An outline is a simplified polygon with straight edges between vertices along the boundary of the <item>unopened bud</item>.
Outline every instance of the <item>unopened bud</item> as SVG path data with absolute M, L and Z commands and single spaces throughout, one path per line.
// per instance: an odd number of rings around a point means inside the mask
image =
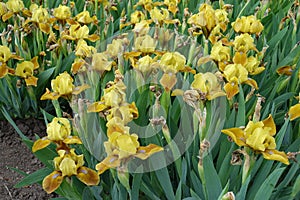
M 222 198 L 222 200 L 235 200 L 235 196 L 233 192 L 227 192 Z

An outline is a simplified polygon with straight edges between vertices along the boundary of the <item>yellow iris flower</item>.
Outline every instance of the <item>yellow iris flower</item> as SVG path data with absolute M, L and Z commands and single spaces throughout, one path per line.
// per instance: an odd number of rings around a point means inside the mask
M 156 23 L 160 24 L 164 21 L 168 19 L 169 19 L 169 11 L 167 9 L 163 8 L 159 9 L 157 7 L 153 7 L 155 8 L 150 11 L 150 16 L 152 20 Z
M 177 73 L 179 71 L 183 71 L 185 68 L 186 59 L 184 55 L 183 55 L 178 52 L 166 52 L 161 58 L 159 63 L 161 68 L 165 73 L 169 73 L 169 72 L 173 73 Z
M 95 16 L 91 17 L 89 12 L 87 11 L 84 11 L 80 12 L 80 13 L 76 15 L 74 19 L 78 22 L 84 24 L 89 24 L 93 22 L 96 22 L 97 21 L 97 17 Z
M 63 179 L 65 176 L 69 177 L 75 175 L 79 180 L 87 185 L 91 186 L 92 185 L 98 185 L 100 180 L 100 179 L 96 171 L 93 170 L 82 165 L 84 165 L 83 155 L 76 155 L 75 150 L 76 149 L 71 149 L 70 151 L 60 150 L 58 151 L 59 157 L 54 158 L 54 163 L 55 169 L 52 173 L 45 177 L 42 184 L 43 188 L 47 193 L 51 193 L 57 189 L 60 185 L 62 183 Z
M 75 51 L 75 55 L 79 57 L 86 58 L 86 57 L 90 57 L 95 53 L 97 52 L 96 48 L 92 46 L 89 46 L 85 40 L 83 39 L 79 39 L 77 43 L 77 45 Z
M 139 23 L 141 21 L 145 19 L 145 14 L 144 16 L 143 12 L 137 10 L 135 11 L 132 13 L 131 12 L 130 22 L 133 24 Z
M 247 124 L 246 128 L 231 128 L 222 130 L 222 134 L 223 133 L 227 135 L 239 146 L 243 146 L 251 148 L 255 153 L 261 153 L 265 159 L 279 161 L 289 166 L 289 161 L 287 155 L 283 152 L 281 152 L 275 149 L 276 147 L 275 138 L 273 137 L 276 133 L 276 126 L 273 119 L 270 114 L 269 117 L 263 121 L 255 122 L 251 121 Z
M 67 149 L 69 148 L 65 145 L 72 144 L 80 144 L 82 143 L 80 139 L 76 136 L 71 136 L 71 126 L 69 120 L 65 118 L 60 118 L 54 117 L 56 118 L 53 118 L 52 122 L 47 125 L 47 136 L 42 138 L 35 141 L 31 151 L 35 152 L 48 146 L 52 142 L 56 143 L 58 149 Z
M 121 118 L 120 119 L 124 122 L 122 123 L 126 124 L 133 120 L 133 119 L 137 119 L 139 115 L 138 112 L 138 110 L 134 102 L 130 103 L 132 104 L 124 103 L 123 104 L 123 105 L 109 109 L 109 114 L 105 117 L 107 117 L 107 120 L 109 120 L 115 117 Z
M 215 43 L 212 48 L 211 53 L 210 55 L 212 59 L 220 62 L 221 61 L 229 61 L 230 59 L 230 48 L 226 46 L 223 46 L 221 41 L 220 41 L 216 43 Z
M 7 46 L 4 46 L 0 45 L 0 62 L 2 63 L 6 63 L 11 57 L 12 59 L 12 54 L 10 50 Z
M 122 38 L 124 39 L 114 39 L 111 44 L 109 44 L 108 43 L 106 52 L 112 59 L 113 57 L 113 59 L 118 57 L 118 55 L 122 55 L 122 54 L 124 50 L 124 48 L 129 42 L 127 38 Z
M 164 0 L 164 4 L 168 6 L 168 10 L 173 13 L 174 16 L 178 10 L 178 7 L 177 6 L 180 1 L 181 0 Z
M 4 46 L 0 45 L 0 78 L 3 78 L 5 75 L 10 74 L 14 74 L 15 72 L 15 70 L 7 66 L 7 62 L 11 59 L 23 60 L 22 59 L 22 58 L 11 53 L 10 49 L 6 46 Z
M 224 88 L 226 92 L 228 100 L 229 99 L 230 99 L 237 94 L 238 94 L 239 90 L 239 84 L 243 84 L 243 83 L 247 84 L 256 89 L 258 89 L 258 87 L 256 81 L 250 78 L 248 78 L 248 72 L 246 68 L 243 65 L 239 64 L 230 64 L 226 66 L 223 73 L 224 73 L 224 76 L 228 82 L 228 83 L 225 84 Z
M 53 14 L 56 19 L 61 20 L 65 20 L 71 18 L 71 12 L 70 7 L 62 5 L 59 5 L 59 7 L 54 9 Z
M 113 107 L 118 107 L 122 104 L 124 103 L 126 96 L 125 92 L 126 88 L 125 84 L 121 81 L 117 81 L 119 82 L 109 82 L 109 87 L 104 90 L 104 95 L 102 96 L 100 101 L 96 102 L 93 103 L 88 106 L 88 112 L 101 112 L 107 109 L 109 109 Z
M 258 21 L 255 16 L 251 15 L 252 16 L 246 16 L 248 17 L 242 16 L 241 18 L 237 18 L 235 22 L 232 23 L 232 26 L 233 28 L 236 32 L 249 33 L 253 34 L 254 33 L 258 35 L 261 33 L 264 28 L 259 19 Z
M 227 28 L 227 24 L 229 20 L 228 21 L 227 15 L 228 15 L 226 11 L 218 9 L 214 10 L 211 5 L 205 3 L 200 6 L 199 11 L 199 12 L 193 15 L 188 19 L 188 23 L 192 25 L 193 25 L 192 30 L 194 30 L 194 35 L 204 34 L 206 38 L 208 38 L 213 30 L 216 28 L 214 35 L 216 34 L 217 30 L 221 28 L 224 32 Z M 196 29 L 200 29 L 200 31 L 198 30 Z
M 92 59 L 92 66 L 91 64 L 92 69 L 96 70 L 100 72 L 106 71 L 110 71 L 113 65 L 113 61 L 109 61 L 108 58 L 107 54 L 103 52 L 101 53 L 97 53 L 93 54 Z
M 77 40 L 86 39 L 92 42 L 94 42 L 100 39 L 100 37 L 99 36 L 95 34 L 89 35 L 89 29 L 86 25 L 82 26 L 79 24 L 75 24 L 70 26 L 69 33 L 62 36 L 62 38 L 69 40 Z
M 26 20 L 25 23 L 26 24 L 29 22 L 34 22 L 38 26 L 41 31 L 47 34 L 51 33 L 50 32 L 50 16 L 46 8 L 41 7 L 43 6 L 39 6 L 36 4 L 31 4 L 30 8 L 31 14 L 31 18 Z
M 18 63 L 16 68 L 15 75 L 20 77 L 24 78 L 25 81 L 27 86 L 34 85 L 32 86 L 37 86 L 37 82 L 38 78 L 37 78 L 32 74 L 34 74 L 34 70 L 38 69 L 39 65 L 37 59 L 39 58 L 36 56 L 30 61 L 25 61 L 21 63 Z
M 129 158 L 136 157 L 144 160 L 151 156 L 153 154 L 159 152 L 163 150 L 163 148 L 154 144 L 151 144 L 147 146 L 140 146 L 139 142 L 138 141 L 138 136 L 135 134 L 127 134 L 119 132 L 112 132 L 109 137 L 109 141 L 105 142 L 104 145 L 107 153 L 107 157 L 102 161 L 96 165 L 96 169 L 98 172 L 98 174 L 101 174 L 108 169 L 112 168 L 119 167 L 126 162 L 127 163 Z
M 251 56 L 246 59 L 246 61 L 247 61 L 245 65 L 244 65 L 247 70 L 248 71 L 250 75 L 255 75 L 259 74 L 266 69 L 264 68 L 266 67 L 260 67 L 260 61 L 256 58 L 258 57 Z
M 20 11 L 24 8 L 24 5 L 22 0 L 10 0 L 6 3 L 8 10 L 9 10 L 15 13 L 16 13 Z
M 53 81 L 52 79 L 51 84 L 53 92 L 49 92 L 51 91 L 47 88 L 46 87 L 46 92 L 42 95 L 41 100 L 52 99 L 50 100 L 55 100 L 59 98 L 59 97 L 63 97 L 69 99 L 72 95 L 72 94 L 76 95 L 78 94 L 89 87 L 89 86 L 85 84 L 85 85 L 75 87 L 73 84 L 73 78 L 66 72 L 59 74 Z
M 147 77 L 153 70 L 157 68 L 158 64 L 156 61 L 156 59 L 151 57 L 148 55 L 142 57 L 136 62 L 138 63 L 132 63 L 132 66 L 139 71 L 143 73 L 144 77 Z
M 0 17 L 2 17 L 6 12 L 7 14 L 7 9 L 8 11 L 6 4 L 4 2 L 0 2 Z
M 248 80 L 248 71 L 240 64 L 230 64 L 226 66 L 224 70 L 224 76 L 228 82 L 237 82 L 242 83 Z
M 135 39 L 135 41 L 134 46 L 136 51 L 139 51 L 145 53 L 149 53 L 154 52 L 154 51 L 156 47 L 156 40 L 150 36 L 148 35 L 144 35 L 146 36 L 142 36 Z
M 22 0 L 8 0 L 6 3 L 5 8 L 2 4 L 2 8 L 1 7 L 0 11 L 1 13 L 1 9 L 2 9 L 2 13 L 5 10 L 7 10 L 7 12 L 2 14 L 2 19 L 4 22 L 11 18 L 14 14 L 16 14 L 20 12 L 22 12 L 24 15 L 29 16 L 31 15 L 30 11 L 27 10 L 24 6 L 24 4 Z
M 190 72 L 194 74 L 195 74 L 196 71 L 191 68 L 187 66 L 185 66 L 186 60 L 185 56 L 181 54 L 178 52 L 167 52 L 163 54 L 164 55 L 160 58 L 159 65 L 159 66 L 164 73 L 160 80 L 161 85 L 163 86 L 166 91 L 170 91 L 173 88 L 177 81 L 176 73 L 179 72 Z
M 235 39 L 233 43 L 235 51 L 237 52 L 241 52 L 246 53 L 250 50 L 257 50 L 254 44 L 254 39 L 247 33 L 246 33 L 235 37 Z
M 221 84 L 220 84 L 216 75 L 210 72 L 206 72 L 208 73 L 199 73 L 195 75 L 194 76 L 194 80 L 191 85 L 191 88 L 198 91 L 202 95 L 200 96 L 205 96 L 206 99 L 211 100 L 220 96 L 224 96 L 227 94 L 221 90 Z

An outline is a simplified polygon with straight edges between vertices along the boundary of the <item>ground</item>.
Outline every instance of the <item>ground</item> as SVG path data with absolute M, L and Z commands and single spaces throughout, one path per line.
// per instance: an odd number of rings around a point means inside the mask
M 34 156 L 25 144 L 23 144 L 18 135 L 15 131 L 13 127 L 6 121 L 0 121 L 0 156 L 1 160 L 0 165 L 0 199 L 3 200 L 24 200 L 22 199 L 31 200 L 38 200 L 49 199 L 58 196 L 54 195 L 49 195 L 44 191 L 40 185 L 36 184 L 22 188 L 14 188 L 14 185 L 19 182 L 22 178 L 22 176 L 9 168 L 17 168 L 29 174 L 43 167 L 42 163 Z M 38 134 L 40 137 L 45 136 L 45 126 L 43 121 L 35 119 L 29 119 L 25 120 L 16 120 L 16 123 L 21 130 L 25 135 L 31 139 L 34 139 L 34 134 Z

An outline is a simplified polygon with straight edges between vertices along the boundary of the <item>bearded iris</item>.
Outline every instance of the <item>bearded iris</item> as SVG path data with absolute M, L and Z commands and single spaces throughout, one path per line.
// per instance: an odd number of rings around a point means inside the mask
M 279 161 L 289 166 L 289 161 L 287 155 L 283 152 L 281 152 L 275 149 L 276 147 L 275 138 L 273 137 L 276 133 L 276 126 L 273 119 L 270 114 L 269 117 L 263 121 L 255 122 L 251 121 L 247 124 L 246 128 L 231 128 L 222 130 L 222 134 L 223 133 L 227 135 L 239 146 L 249 147 L 251 149 L 256 153 L 261 153 L 265 159 Z
M 56 118 L 53 118 L 52 122 L 47 125 L 47 136 L 40 139 L 36 140 L 32 148 L 32 151 L 35 152 L 46 147 L 50 145 L 51 141 L 57 144 L 57 149 L 68 149 L 66 145 L 73 144 L 80 144 L 82 143 L 80 139 L 76 136 L 71 136 L 71 126 L 69 120 L 65 118 L 60 118 L 54 117 Z
M 63 150 L 59 150 L 58 152 L 59 156 L 54 158 L 54 163 L 55 169 L 52 173 L 45 177 L 42 184 L 43 188 L 47 193 L 51 193 L 57 189 L 61 184 L 64 178 L 65 177 L 69 177 L 75 175 L 79 180 L 87 185 L 98 185 L 99 181 L 100 181 L 99 177 L 95 171 L 87 167 L 83 166 L 84 164 L 84 160 L 83 155 L 76 155 L 75 150 L 76 149 L 70 149 L 69 151 Z
M 60 97 L 63 97 L 69 99 L 72 94 L 78 95 L 76 94 L 78 94 L 82 91 L 90 87 L 88 85 L 84 85 L 75 87 L 73 84 L 73 78 L 66 72 L 64 72 L 51 81 L 51 85 L 53 90 L 53 92 L 49 92 L 51 91 L 47 88 L 46 89 L 46 93 L 43 94 L 41 98 L 41 100 L 51 99 L 52 100 L 56 100 Z
M 38 57 L 36 56 L 30 61 L 25 61 L 21 63 L 18 63 L 17 66 L 15 73 L 15 75 L 21 77 L 22 79 L 23 77 L 25 81 L 27 86 L 34 85 L 32 86 L 37 86 L 37 81 L 39 79 L 34 76 L 34 70 L 38 69 L 39 67 L 38 60 L 37 62 Z

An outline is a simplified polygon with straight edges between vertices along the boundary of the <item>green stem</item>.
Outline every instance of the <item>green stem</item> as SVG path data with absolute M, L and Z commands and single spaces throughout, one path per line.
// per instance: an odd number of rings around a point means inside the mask
M 62 117 L 62 113 L 59 102 L 57 101 L 59 100 L 52 100 L 52 103 L 55 109 L 57 117 Z
M 204 195 L 205 199 L 208 199 L 208 196 L 206 186 L 206 182 L 204 172 L 203 164 L 202 163 L 200 164 L 199 162 L 198 166 L 198 170 L 202 185 L 203 191 L 204 191 Z
M 60 51 L 58 60 L 57 61 L 55 68 L 54 76 L 57 76 L 60 71 L 62 63 L 62 58 L 63 54 L 62 51 Z
M 187 64 L 189 67 L 191 63 L 194 58 L 194 55 L 197 42 L 197 37 L 195 37 L 194 40 L 191 41 L 192 43 L 189 50 L 189 54 Z

